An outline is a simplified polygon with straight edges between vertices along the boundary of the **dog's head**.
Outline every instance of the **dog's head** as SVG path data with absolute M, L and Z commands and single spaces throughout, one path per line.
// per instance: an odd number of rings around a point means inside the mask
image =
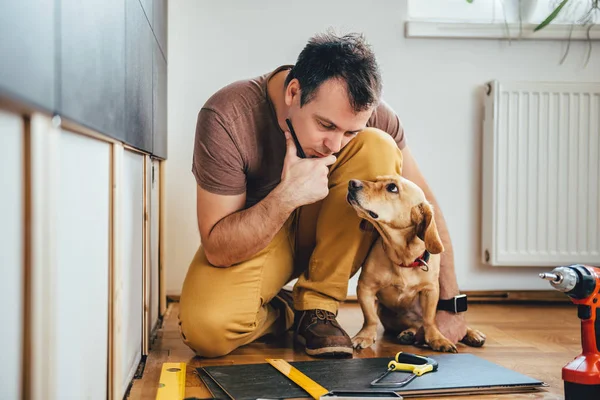
M 402 232 L 407 236 L 415 236 L 424 241 L 426 249 L 433 254 L 441 253 L 444 249 L 435 223 L 432 206 L 426 199 L 423 191 L 418 185 L 400 176 L 382 176 L 373 181 L 350 180 L 348 186 L 347 200 L 361 217 L 382 229 Z M 405 242 L 410 242 L 411 238 L 407 237 Z

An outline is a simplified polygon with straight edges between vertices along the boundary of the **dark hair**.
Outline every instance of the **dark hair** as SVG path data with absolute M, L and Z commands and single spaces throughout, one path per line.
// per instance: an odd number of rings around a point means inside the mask
M 297 61 L 286 78 L 286 87 L 293 78 L 298 79 L 301 89 L 301 106 L 311 101 L 320 85 L 324 82 L 333 78 L 341 79 L 346 82 L 350 104 L 355 112 L 363 111 L 378 103 L 382 88 L 380 72 L 373 52 L 362 34 L 354 33 L 338 36 L 329 32 L 312 37 L 299 55 Z

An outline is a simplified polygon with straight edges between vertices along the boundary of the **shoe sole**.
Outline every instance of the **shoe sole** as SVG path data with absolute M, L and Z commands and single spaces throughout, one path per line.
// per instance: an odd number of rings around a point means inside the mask
M 351 347 L 335 346 L 325 347 L 317 349 L 311 349 L 306 346 L 306 341 L 303 336 L 297 335 L 296 339 L 299 343 L 305 347 L 305 351 L 308 355 L 315 356 L 338 357 L 349 356 L 353 356 L 353 348 Z

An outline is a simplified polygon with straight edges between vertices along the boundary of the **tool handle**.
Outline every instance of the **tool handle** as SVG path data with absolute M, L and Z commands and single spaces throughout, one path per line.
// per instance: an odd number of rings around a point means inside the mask
M 582 319 L 581 325 L 582 349 L 583 354 L 600 353 L 600 320 L 597 315 L 598 308 L 594 307 L 590 309 L 591 313 L 590 317 L 586 319 Z
M 434 370 L 434 366 L 430 364 L 426 364 L 428 365 L 421 366 L 414 369 L 413 370 L 413 374 L 417 376 L 420 376 L 424 374 L 425 373 L 430 372 Z
M 433 371 L 434 369 L 432 364 L 418 365 L 410 364 L 398 363 L 394 361 L 390 361 L 388 365 L 388 369 L 392 371 L 397 371 L 412 372 L 415 376 L 420 376 L 427 372 Z
M 582 278 L 578 284 L 581 287 L 585 282 L 588 289 L 592 289 L 592 293 L 590 293 L 584 298 L 572 298 L 573 303 L 577 304 L 578 308 L 578 317 L 581 321 L 582 354 L 600 354 L 600 319 L 597 314 L 600 303 L 600 267 L 583 266 L 578 270 L 581 274 Z M 579 286 L 575 289 L 581 289 Z
M 434 368 L 434 370 L 437 370 L 438 365 L 437 361 L 431 358 L 410 353 L 398 352 L 395 357 L 395 361 L 402 364 L 421 365 L 431 364 Z

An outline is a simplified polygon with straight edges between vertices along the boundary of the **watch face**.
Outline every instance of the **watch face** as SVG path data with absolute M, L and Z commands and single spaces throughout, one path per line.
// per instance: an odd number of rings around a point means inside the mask
M 467 296 L 465 295 L 460 295 L 462 296 L 458 296 L 455 298 L 456 302 L 456 311 L 459 312 L 463 312 L 467 310 Z
M 444 310 L 450 312 L 457 313 L 466 311 L 468 307 L 467 302 L 467 296 L 464 294 L 448 299 L 439 300 L 437 309 Z

